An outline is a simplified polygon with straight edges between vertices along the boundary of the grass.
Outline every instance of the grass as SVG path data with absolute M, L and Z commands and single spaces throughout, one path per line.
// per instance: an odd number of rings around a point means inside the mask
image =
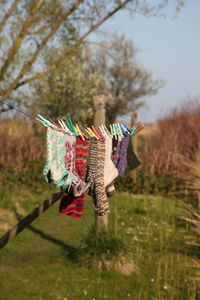
M 119 240 L 123 238 L 124 242 L 129 245 L 129 251 L 132 258 L 139 269 L 138 273 L 130 276 L 123 275 L 116 271 L 102 271 L 79 264 L 76 254 L 83 242 L 87 240 L 94 223 L 91 199 L 88 198 L 84 214 L 81 220 L 76 220 L 68 217 L 57 215 L 58 203 L 53 206 L 4 248 L 0 252 L 0 300 L 80 300 L 84 299 L 93 300 L 116 300 L 121 299 L 144 300 L 197 300 L 200 296 L 198 284 L 195 280 L 195 269 L 191 268 L 191 259 L 198 255 L 193 248 L 185 245 L 185 235 L 191 234 L 189 225 L 179 217 L 187 215 L 185 205 L 175 199 L 145 196 L 135 196 L 129 193 L 121 193 L 111 199 L 111 212 L 109 217 L 110 229 Z M 15 201 L 20 205 L 24 214 L 31 210 L 51 193 L 52 189 L 48 185 L 43 184 L 35 190 L 32 186 L 28 190 L 25 185 L 13 187 L 12 193 L 7 193 L 7 211 L 11 212 Z M 10 224 L 16 222 L 15 215 L 11 216 Z M 90 241 L 90 246 L 94 248 L 94 242 Z M 93 254 L 91 248 L 91 259 Z M 119 242 L 118 247 L 122 246 Z

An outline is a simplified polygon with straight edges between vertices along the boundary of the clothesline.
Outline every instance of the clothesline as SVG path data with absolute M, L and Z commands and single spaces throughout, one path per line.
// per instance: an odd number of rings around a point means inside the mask
M 50 120 L 50 121 L 45 118 L 39 114 L 37 116 L 40 118 L 34 117 L 13 105 L 1 100 L 0 101 L 1 103 L 15 110 L 19 113 L 23 114 L 31 119 L 39 122 L 45 126 L 46 127 L 50 127 L 56 130 L 60 130 L 68 134 L 78 136 L 76 135 L 80 135 L 83 140 L 89 138 L 93 137 L 99 139 L 105 138 L 107 134 L 111 134 L 116 140 L 118 135 L 122 137 L 131 134 L 129 135 L 134 135 L 144 128 L 144 125 L 140 123 L 134 125 L 132 129 L 130 129 L 124 124 L 118 123 L 110 124 L 109 126 L 110 132 L 105 125 L 99 126 L 99 129 L 95 128 L 94 126 L 88 127 L 84 129 L 83 126 L 77 124 L 74 126 L 72 122 L 71 118 L 67 118 L 65 123 L 62 119 L 58 121 L 59 125 L 54 122 L 55 121 Z
M 63 215 L 68 215 L 75 218 L 81 218 L 84 207 L 86 190 L 89 189 L 89 193 L 92 197 L 95 212 L 97 216 L 102 216 L 106 214 L 110 211 L 108 198 L 112 196 L 115 192 L 114 181 L 118 176 L 123 177 L 127 164 L 131 170 L 139 166 L 140 162 L 133 150 L 132 142 L 129 134 L 121 136 L 118 131 L 117 140 L 108 130 L 102 126 L 102 131 L 97 131 L 102 133 L 103 138 L 93 135 L 88 139 L 82 139 L 82 134 L 65 134 L 64 132 L 48 126 L 47 129 L 47 144 L 46 163 L 43 170 L 43 181 L 53 183 L 54 186 L 63 190 L 63 194 L 60 206 L 59 213 Z M 91 134 L 92 130 L 87 132 Z

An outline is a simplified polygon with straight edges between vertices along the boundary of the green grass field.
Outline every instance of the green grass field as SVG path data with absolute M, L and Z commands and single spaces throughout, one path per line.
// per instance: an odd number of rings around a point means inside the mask
M 138 268 L 138 272 L 129 276 L 123 275 L 116 271 L 102 271 L 79 264 L 76 254 L 83 240 L 88 236 L 89 232 L 94 225 L 94 218 L 91 198 L 87 199 L 86 207 L 82 219 L 78 220 L 65 216 L 60 216 L 57 211 L 59 203 L 55 204 L 46 212 L 0 251 L 0 300 L 80 300 L 84 299 L 91 300 L 116 300 L 120 299 L 145 300 L 200 300 L 200 291 L 195 276 L 196 272 L 192 265 L 192 259 L 197 257 L 196 249 L 186 245 L 185 237 L 192 234 L 190 227 L 181 217 L 187 216 L 187 207 L 180 200 L 149 196 L 135 196 L 129 193 L 121 193 L 110 199 L 111 211 L 109 218 L 110 230 L 123 239 L 127 246 L 127 255 L 133 259 Z M 17 209 L 25 214 L 31 210 L 51 194 L 52 189 L 43 184 L 37 188 L 33 186 L 29 190 L 25 185 L 15 186 L 1 194 L 2 201 L 1 206 L 4 214 L 0 214 L 1 233 L 5 232 L 6 228 L 16 223 L 16 217 L 12 208 L 17 205 Z M 7 227 L 3 227 L 4 222 Z

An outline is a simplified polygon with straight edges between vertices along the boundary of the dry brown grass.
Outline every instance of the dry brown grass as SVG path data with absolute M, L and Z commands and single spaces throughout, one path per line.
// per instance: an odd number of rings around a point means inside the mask
M 152 175 L 156 173 L 164 173 L 173 177 L 184 177 L 188 171 L 188 166 L 184 163 L 187 161 L 194 161 L 196 153 L 200 147 L 200 104 L 196 103 L 191 103 L 186 106 L 178 110 L 173 111 L 171 115 L 160 121 L 153 127 L 149 129 L 149 134 L 143 134 L 144 144 L 142 156 L 143 156 L 143 160 L 147 165 L 151 171 Z
M 12 166 L 18 171 L 25 167 L 27 162 L 33 160 L 40 158 L 44 154 L 45 150 L 44 128 L 38 124 L 26 123 L 20 120 L 14 121 L 11 120 L 7 121 L 0 121 L 0 166 L 1 168 L 9 166 Z

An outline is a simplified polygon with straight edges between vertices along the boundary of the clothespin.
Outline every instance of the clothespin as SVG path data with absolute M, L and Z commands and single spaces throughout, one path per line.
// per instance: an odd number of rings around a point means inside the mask
M 63 130 L 65 130 L 65 129 L 61 121 L 59 119 L 58 122 Z
M 96 139 L 100 139 L 99 138 L 93 131 L 90 127 L 87 127 L 92 136 L 96 138 Z
M 140 123 L 139 123 L 134 133 L 133 132 L 133 136 L 134 136 L 140 132 L 144 127 L 144 124 Z
M 93 131 L 98 137 L 101 141 L 102 137 L 93 125 L 91 127 Z
M 50 122 L 50 121 L 46 119 L 42 116 L 40 114 L 36 114 L 42 119 L 36 118 L 34 118 L 43 124 L 44 126 L 49 127 L 57 128 L 57 126 L 56 126 Z
M 123 124 L 119 123 L 120 128 L 123 135 L 123 136 L 127 136 L 128 134 L 126 130 L 122 125 Z
M 77 133 L 72 122 L 71 118 L 69 116 L 66 120 L 66 123 L 70 131 L 76 135 L 77 135 Z
M 117 141 L 117 134 L 116 133 L 114 124 L 112 124 L 113 131 L 114 137 Z
M 86 138 L 90 138 L 90 137 L 83 127 L 82 125 L 79 125 L 85 137 Z
M 132 129 L 131 130 L 130 135 L 132 136 L 136 130 L 137 129 L 137 125 L 134 125 Z
M 56 126 L 57 128 L 61 128 L 59 127 L 61 126 L 56 123 L 51 119 L 50 118 L 50 122 Z
M 125 130 L 123 131 L 127 134 L 125 135 L 130 135 L 130 131 L 128 127 L 123 124 L 121 124 L 121 127 Z
M 71 131 L 70 131 L 63 120 L 62 119 L 60 120 L 63 125 L 64 130 L 69 134 L 72 135 Z
M 106 131 L 104 127 L 104 125 L 101 125 L 100 127 L 105 137 L 105 138 L 109 137 L 109 135 Z
M 94 137 L 93 132 L 92 134 L 88 128 L 85 129 L 85 130 L 89 135 L 90 137 Z
M 85 139 L 77 123 L 75 126 L 75 127 L 77 130 L 82 140 L 86 140 Z
M 104 140 L 106 137 L 106 136 L 102 128 L 101 127 L 100 125 L 99 128 L 99 129 L 103 137 Z
M 72 133 L 71 126 L 71 125 L 68 119 L 68 117 L 65 121 L 67 126 Z
M 117 126 L 118 126 L 118 130 L 122 138 L 124 137 L 124 135 L 122 131 L 122 129 L 120 125 L 120 123 L 118 123 Z
M 111 134 L 114 138 L 114 134 L 113 129 L 111 124 L 109 125 L 110 127 Z
M 99 135 L 101 140 L 105 140 L 105 136 L 104 135 L 100 129 L 101 128 L 98 128 L 94 129 L 98 132 L 98 136 Z
M 110 137 L 111 134 L 108 129 L 106 125 L 103 125 L 103 127 L 109 137 Z
M 131 131 L 125 124 L 122 124 L 126 131 L 130 134 L 130 130 Z

